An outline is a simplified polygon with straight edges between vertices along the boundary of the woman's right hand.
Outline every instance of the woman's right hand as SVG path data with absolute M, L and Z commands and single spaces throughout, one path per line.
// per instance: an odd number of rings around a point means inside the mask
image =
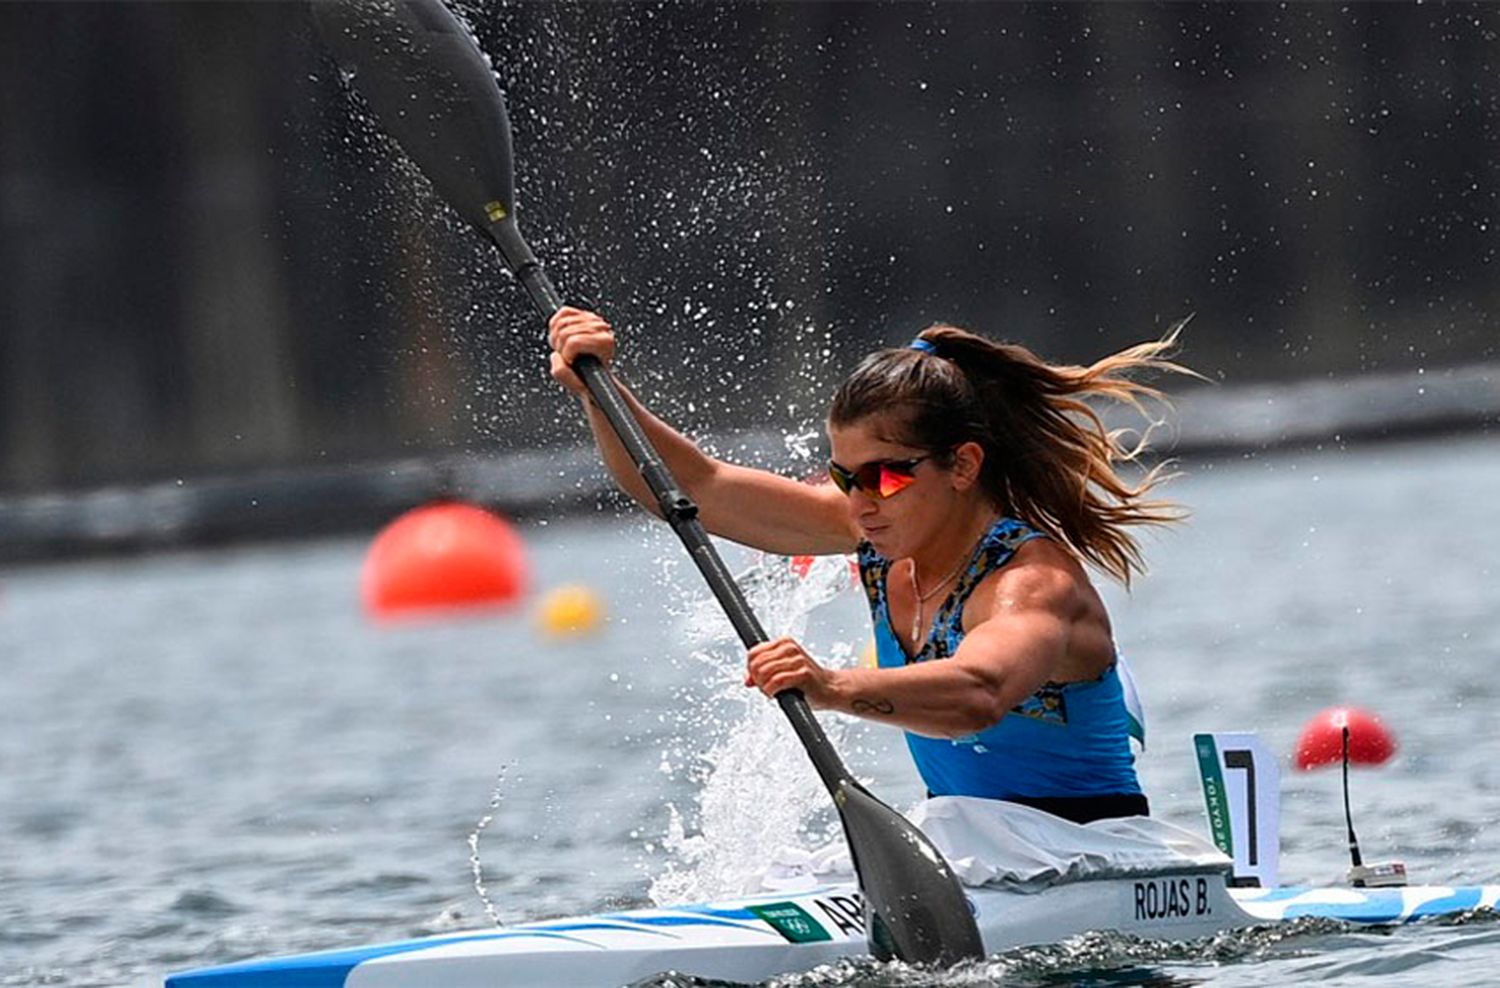
M 548 339 L 553 351 L 551 355 L 551 376 L 574 394 L 587 395 L 587 388 L 571 366 L 580 356 L 591 355 L 607 366 L 612 360 L 615 350 L 615 337 L 611 327 L 603 318 L 592 312 L 564 306 L 550 319 Z

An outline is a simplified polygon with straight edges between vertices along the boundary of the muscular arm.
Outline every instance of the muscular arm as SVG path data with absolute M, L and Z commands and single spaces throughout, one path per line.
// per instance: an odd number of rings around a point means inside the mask
M 622 395 L 651 443 L 683 491 L 698 505 L 701 522 L 709 532 L 764 550 L 785 553 L 824 554 L 851 551 L 858 543 L 858 533 L 843 496 L 831 487 L 811 487 L 768 472 L 733 466 L 705 455 L 695 444 L 645 409 L 635 397 L 621 387 Z M 596 314 L 564 306 L 549 323 L 552 376 L 581 399 L 604 462 L 618 484 L 632 498 L 654 513 L 660 513 L 657 501 L 606 418 L 589 397 L 583 383 L 572 370 L 571 363 L 586 353 L 608 364 L 614 353 L 615 339 L 611 326 Z
M 1068 681 L 1097 675 L 1112 654 L 1107 623 L 1081 570 L 1056 546 L 1039 544 L 1022 550 L 1033 558 L 1024 564 L 1021 559 L 982 582 L 966 606 L 966 636 L 953 657 L 895 668 L 824 670 L 794 644 L 772 643 L 759 658 L 752 652 L 750 679 L 768 693 L 792 686 L 802 689 L 814 706 L 864 716 L 933 737 L 961 737 L 989 728 L 1049 679 Z
M 934 737 L 959 738 L 992 727 L 1010 710 L 1046 682 L 1067 638 L 1064 621 L 1039 609 L 1005 619 L 985 621 L 968 633 L 955 655 L 946 660 L 921 662 L 890 669 L 850 669 L 837 672 L 827 707 L 901 726 L 915 733 Z
M 685 493 L 700 507 L 700 519 L 709 532 L 766 551 L 788 554 L 826 554 L 853 551 L 859 538 L 846 508 L 845 497 L 830 485 L 811 486 L 769 472 L 738 466 L 709 457 L 691 441 L 648 411 L 627 389 L 620 389 L 649 439 Z M 623 491 L 652 513 L 660 515 L 656 500 L 602 412 L 590 400 L 584 400 L 589 422 L 605 464 Z

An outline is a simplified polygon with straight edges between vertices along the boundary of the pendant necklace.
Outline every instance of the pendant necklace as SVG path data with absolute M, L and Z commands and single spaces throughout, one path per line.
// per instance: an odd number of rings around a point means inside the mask
M 920 654 L 925 642 L 919 639 L 925 602 L 935 596 L 939 591 L 960 574 L 972 556 L 972 551 L 959 559 L 959 563 L 953 570 L 926 593 L 921 592 L 917 577 L 917 565 L 915 559 L 911 560 L 910 577 L 912 591 L 916 601 L 916 605 L 911 632 L 912 645 Z

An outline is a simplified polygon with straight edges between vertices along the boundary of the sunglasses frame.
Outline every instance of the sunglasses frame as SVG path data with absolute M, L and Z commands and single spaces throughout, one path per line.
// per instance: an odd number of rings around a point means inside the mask
M 829 459 L 828 464 L 829 476 L 838 489 L 847 495 L 858 488 L 874 499 L 882 500 L 900 493 L 915 481 L 915 468 L 922 462 L 933 458 L 935 454 L 929 453 L 917 457 L 902 459 L 887 459 L 870 461 L 850 470 Z M 888 482 L 888 478 L 896 478 L 899 482 L 894 483 Z

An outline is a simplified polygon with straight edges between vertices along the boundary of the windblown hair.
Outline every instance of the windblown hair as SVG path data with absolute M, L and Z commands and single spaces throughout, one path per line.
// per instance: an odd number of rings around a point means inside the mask
M 828 416 L 831 425 L 848 425 L 873 419 L 892 431 L 888 439 L 927 450 L 941 463 L 950 463 L 953 448 L 971 440 L 985 451 L 980 480 L 985 491 L 1000 509 L 1044 531 L 1086 561 L 1128 587 L 1133 575 L 1146 571 L 1133 526 L 1166 525 L 1183 520 L 1186 512 L 1174 503 L 1151 495 L 1168 477 L 1165 463 L 1149 468 L 1136 484 L 1122 476 L 1116 465 L 1136 463 L 1146 452 L 1150 430 L 1108 429 L 1089 399 L 1100 399 L 1128 405 L 1154 425 L 1144 403 L 1167 404 L 1163 392 L 1130 377 L 1143 372 L 1195 373 L 1169 360 L 1181 328 L 1180 321 L 1161 339 L 1133 346 L 1085 367 L 1048 364 L 1024 346 L 996 342 L 959 328 L 940 324 L 924 330 L 919 337 L 935 347 L 933 354 L 909 347 L 880 350 L 866 357 L 838 389 Z

